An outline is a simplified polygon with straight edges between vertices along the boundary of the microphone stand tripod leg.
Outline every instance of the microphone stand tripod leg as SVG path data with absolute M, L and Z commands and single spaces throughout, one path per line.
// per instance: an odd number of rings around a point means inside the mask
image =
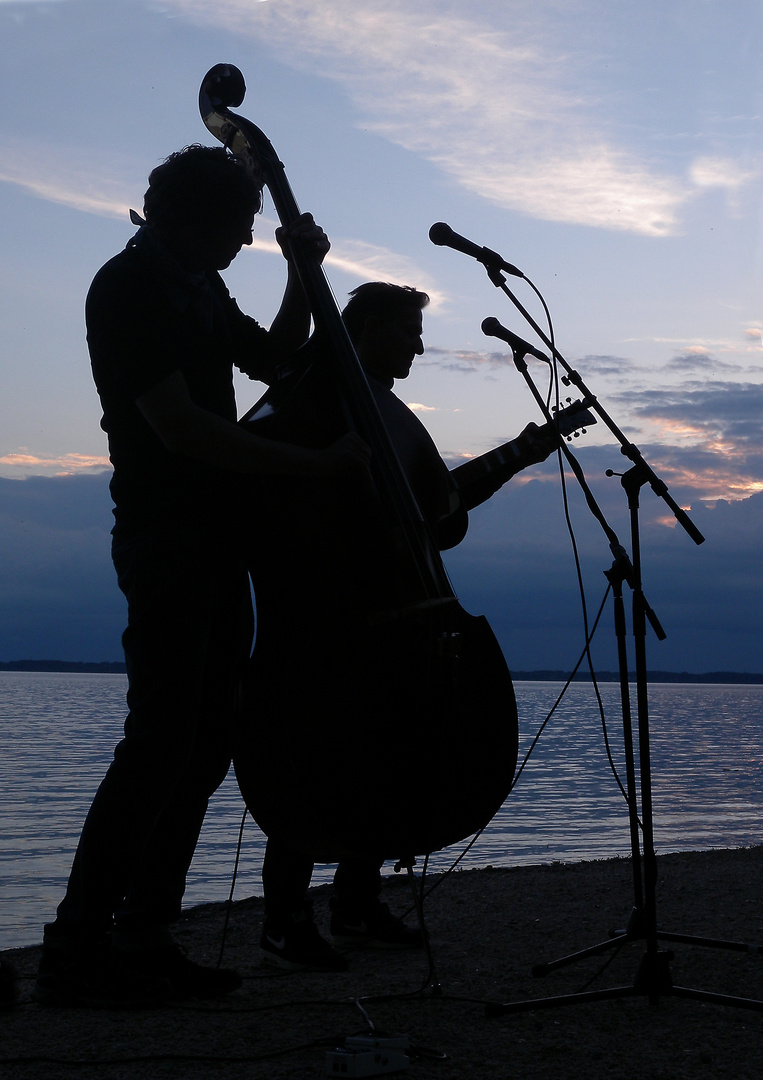
M 630 575 L 630 566 L 626 556 L 622 555 L 615 559 L 610 569 L 604 572 L 612 588 L 614 605 L 614 623 L 617 645 L 620 690 L 623 722 L 623 732 L 626 775 L 626 795 L 629 817 L 634 902 L 626 928 L 611 931 L 609 938 L 598 944 L 554 960 L 534 965 L 531 973 L 536 977 L 542 977 L 557 969 L 591 956 L 645 937 L 645 917 L 635 767 L 626 637 L 626 628 L 622 584 Z
M 405 865 L 412 894 L 414 906 L 422 936 L 429 974 L 426 986 L 431 986 L 432 994 L 438 997 L 442 995 L 442 988 L 436 973 L 434 958 L 424 915 L 421 893 L 417 886 L 413 866 L 415 860 L 409 859 L 401 865 Z

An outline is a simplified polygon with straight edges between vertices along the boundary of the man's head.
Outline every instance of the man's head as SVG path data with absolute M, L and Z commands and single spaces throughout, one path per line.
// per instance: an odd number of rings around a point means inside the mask
M 144 197 L 144 214 L 147 222 L 159 239 L 191 269 L 225 269 L 240 251 L 242 245 L 251 243 L 254 216 L 262 206 L 262 185 L 253 175 L 247 164 L 221 147 L 193 145 L 171 155 L 150 174 L 148 188 Z
M 414 357 L 423 353 L 422 330 L 422 312 L 429 302 L 429 295 L 410 287 L 381 282 L 368 282 L 351 291 L 351 298 L 341 315 L 364 368 L 383 381 L 405 378 L 409 373 Z

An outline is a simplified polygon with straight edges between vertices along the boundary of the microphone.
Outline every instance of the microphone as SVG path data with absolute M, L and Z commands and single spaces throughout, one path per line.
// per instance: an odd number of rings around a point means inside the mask
M 481 329 L 485 335 L 497 337 L 509 344 L 512 350 L 524 354 L 528 354 L 546 363 L 551 363 L 549 357 L 506 328 L 495 317 L 489 317 L 482 322 Z
M 432 225 L 429 231 L 429 237 L 432 243 L 439 246 L 448 246 L 469 256 L 474 258 L 490 269 L 500 269 L 511 275 L 524 278 L 523 272 L 511 264 L 504 261 L 499 254 L 485 247 L 481 247 L 455 232 L 445 222 L 439 222 Z

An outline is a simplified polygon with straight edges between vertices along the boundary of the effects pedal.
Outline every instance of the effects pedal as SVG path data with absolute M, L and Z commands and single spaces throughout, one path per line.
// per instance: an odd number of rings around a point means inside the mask
M 407 1037 L 378 1038 L 371 1036 L 347 1037 L 343 1046 L 327 1052 L 326 1059 L 326 1075 L 334 1077 L 369 1077 L 401 1071 L 408 1068 L 410 1063 L 407 1053 L 409 1043 Z

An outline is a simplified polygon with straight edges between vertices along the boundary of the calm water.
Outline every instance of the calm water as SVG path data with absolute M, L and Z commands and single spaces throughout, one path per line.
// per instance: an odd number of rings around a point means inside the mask
M 122 730 L 125 678 L 119 675 L 0 673 L 0 949 L 34 943 L 60 900 L 84 816 Z M 656 852 L 754 845 L 763 841 L 763 687 L 654 684 L 650 688 L 650 730 Z M 526 864 L 630 855 L 628 812 L 607 760 L 598 708 L 590 685 L 573 685 L 546 728 L 511 796 L 461 864 L 465 867 Z M 190 874 L 187 895 L 188 904 L 227 899 L 244 805 L 231 774 L 213 800 Z M 561 689 L 557 683 L 516 683 L 520 717 L 520 761 Z M 246 826 L 235 897 L 259 894 L 264 837 L 250 818 Z M 618 686 L 605 683 L 602 692 L 613 755 L 625 784 Z M 461 849 L 457 847 L 436 854 L 429 865 L 447 867 Z M 329 881 L 333 869 L 319 866 L 314 882 Z

